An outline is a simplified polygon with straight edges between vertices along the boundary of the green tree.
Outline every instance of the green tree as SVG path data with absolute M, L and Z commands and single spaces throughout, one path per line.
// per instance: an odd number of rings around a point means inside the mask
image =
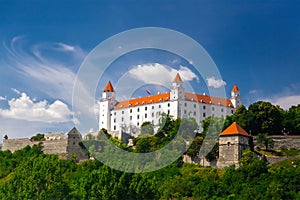
M 282 128 L 283 115 L 283 111 L 279 106 L 275 106 L 268 102 L 259 101 L 250 105 L 248 110 L 249 114 L 249 118 L 251 121 L 249 128 L 250 131 L 251 129 L 251 134 L 256 135 L 259 133 L 277 134 L 281 134 L 283 127 Z
M 148 134 L 153 135 L 154 133 L 154 128 L 152 124 L 150 123 L 152 122 L 144 122 L 141 126 L 141 131 L 140 129 L 142 135 L 143 134 Z
M 289 110 L 284 113 L 284 117 L 283 124 L 284 128 L 283 132 L 289 134 L 293 135 L 298 134 L 299 136 L 300 132 L 300 104 L 296 106 L 292 106 Z

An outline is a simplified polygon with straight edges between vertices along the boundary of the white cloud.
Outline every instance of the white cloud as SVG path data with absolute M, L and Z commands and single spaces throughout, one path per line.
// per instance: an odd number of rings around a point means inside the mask
M 75 51 L 76 49 L 76 47 L 71 45 L 66 44 L 61 42 L 60 42 L 56 44 L 60 47 L 58 48 L 65 51 Z
M 291 106 L 300 104 L 300 95 L 292 95 L 288 96 L 283 96 L 268 98 L 264 101 L 268 101 L 275 105 L 279 105 L 281 108 L 285 109 L 289 109 Z
M 255 90 L 251 90 L 250 89 L 249 94 L 254 94 L 258 93 L 258 91 L 254 89 Z
M 8 98 L 6 96 L 4 97 L 5 96 L 0 96 L 0 101 L 4 101 Z
M 173 69 L 168 66 L 157 63 L 148 63 L 146 64 L 138 65 L 129 70 L 129 74 L 133 77 L 146 83 L 158 83 L 163 85 L 168 84 L 173 80 L 177 73 L 179 73 L 184 81 L 190 81 L 194 79 L 199 79 L 195 73 L 194 73 L 188 68 L 184 66 L 180 66 L 180 69 L 178 70 Z
M 208 84 L 208 87 L 219 88 L 226 85 L 226 82 L 225 81 L 221 79 L 217 79 L 213 76 L 211 77 L 210 77 L 206 79 Z
M 18 90 L 14 88 L 11 88 L 12 91 L 19 95 L 22 93 Z
M 27 94 L 23 92 L 19 98 L 14 98 L 8 101 L 9 107 L 8 109 L 0 109 L 0 114 L 2 117 L 30 121 L 40 122 L 53 123 L 57 123 L 68 122 L 72 121 L 72 113 L 66 104 L 59 100 L 57 100 L 50 104 L 45 100 L 37 102 L 33 101 Z

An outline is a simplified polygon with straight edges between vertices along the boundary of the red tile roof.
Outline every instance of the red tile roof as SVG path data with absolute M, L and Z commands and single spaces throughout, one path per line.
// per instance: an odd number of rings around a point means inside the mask
M 217 97 L 213 97 L 205 95 L 189 93 L 185 93 L 185 95 L 186 99 L 190 101 L 194 101 L 199 103 L 212 104 L 222 106 L 234 108 L 234 107 L 231 101 L 228 99 L 221 98 Z
M 232 92 L 240 91 L 237 85 L 235 84 L 232 89 Z
M 107 92 L 114 92 L 114 89 L 110 81 L 109 81 L 104 88 L 104 90 L 102 91 Z
M 179 74 L 180 73 L 177 73 L 173 81 L 174 82 L 183 82 Z
M 250 136 L 249 135 L 242 127 L 241 127 L 235 122 L 233 123 L 220 134 L 220 136 L 236 135 Z
M 166 93 L 160 94 L 144 97 L 127 100 L 122 101 L 118 103 L 117 104 L 115 109 L 119 109 L 132 107 L 139 106 L 147 104 L 151 104 L 169 101 L 170 99 L 170 92 Z M 199 94 L 185 93 L 185 96 L 186 100 L 195 102 L 199 103 L 212 104 L 216 105 L 229 107 L 234 108 L 230 100 L 228 99 L 213 97 L 208 96 Z
M 139 106 L 147 104 L 152 104 L 161 102 L 165 102 L 170 100 L 170 94 L 169 92 L 167 93 L 160 94 L 144 97 L 127 100 L 122 101 L 117 104 L 115 109 L 119 109 L 132 107 Z

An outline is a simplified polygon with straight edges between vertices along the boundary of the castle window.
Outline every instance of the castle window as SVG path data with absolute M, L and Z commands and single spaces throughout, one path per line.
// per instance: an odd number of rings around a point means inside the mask
M 122 114 L 124 114 L 124 111 L 122 111 Z
M 232 144 L 229 142 L 227 142 L 227 146 L 230 146 Z
M 152 113 L 152 117 L 154 117 L 154 113 Z
M 147 107 L 145 107 L 145 111 L 147 111 Z
M 138 121 L 137 126 L 139 126 L 139 122 Z
M 73 142 L 73 145 L 75 145 L 75 142 Z
M 187 103 L 184 103 L 185 108 L 187 105 Z
M 184 114 L 187 114 L 187 112 L 188 111 L 184 110 Z
M 154 120 L 152 120 L 152 125 L 154 125 Z
M 170 107 L 170 103 L 168 103 L 168 107 Z
M 133 105 L 131 104 L 129 104 L 129 107 Z
M 114 126 L 114 130 L 116 130 L 116 126 Z
M 137 119 L 139 119 L 139 115 L 137 115 Z
M 194 111 L 194 116 L 196 116 L 196 111 Z
M 116 118 L 114 118 L 114 123 L 116 123 Z
M 139 110 L 141 109 L 137 108 L 137 112 L 141 111 Z
M 224 112 L 224 109 L 222 107 L 221 112 Z
M 121 120 L 122 120 L 123 123 L 124 120 L 123 116 Z
M 154 106 L 152 106 L 152 109 L 154 109 Z
M 130 120 L 132 120 L 132 116 L 130 116 Z
M 162 98 L 160 98 L 159 101 L 162 101 Z
M 196 108 L 196 104 L 194 104 L 194 108 Z
M 145 115 L 145 118 L 147 118 L 147 112 Z
M 213 112 L 215 110 L 213 106 L 212 109 Z
M 168 110 L 167 112 L 168 116 L 170 114 L 170 110 Z
M 203 107 L 203 110 L 207 109 L 206 108 L 205 104 Z
M 137 105 L 140 103 L 136 102 L 136 106 Z
M 132 109 L 130 109 L 130 113 L 132 113 Z
M 161 108 L 161 105 L 159 105 L 159 108 Z
M 203 103 L 204 102 L 201 98 L 200 102 Z
M 150 103 L 153 103 L 153 100 L 150 100 Z
M 116 115 L 116 112 L 114 112 L 114 115 Z
M 206 113 L 203 113 L 203 117 L 206 117 Z
M 143 106 L 145 103 L 145 101 L 142 101 Z
M 235 111 L 231 110 L 231 114 L 235 113 L 233 112 Z
M 75 136 L 72 138 L 75 139 Z

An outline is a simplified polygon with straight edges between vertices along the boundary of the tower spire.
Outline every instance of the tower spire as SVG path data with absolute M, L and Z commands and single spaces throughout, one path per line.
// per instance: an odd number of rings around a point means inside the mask
M 108 82 L 104 88 L 104 90 L 102 91 L 107 92 L 114 92 L 114 89 L 110 81 L 108 81 Z
M 173 84 L 175 82 L 183 82 L 178 72 L 173 80 Z

